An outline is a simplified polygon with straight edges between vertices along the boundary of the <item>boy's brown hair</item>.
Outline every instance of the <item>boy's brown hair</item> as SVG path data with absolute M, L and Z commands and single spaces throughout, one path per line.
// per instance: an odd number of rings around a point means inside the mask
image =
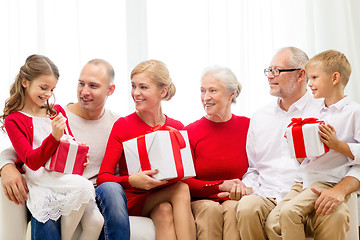
M 334 74 L 332 73 L 336 72 L 340 73 L 340 78 L 343 85 L 344 86 L 346 86 L 349 80 L 351 72 L 352 71 L 350 62 L 348 60 L 344 54 L 338 51 L 334 50 L 328 50 L 323 52 L 322 52 L 314 56 L 306 63 L 305 68 L 312 66 L 320 65 L 325 69 L 323 70 L 329 73 L 330 74 Z

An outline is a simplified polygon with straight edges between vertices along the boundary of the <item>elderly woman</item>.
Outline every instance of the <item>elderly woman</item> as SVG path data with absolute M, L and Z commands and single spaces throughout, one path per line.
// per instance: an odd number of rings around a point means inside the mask
M 239 199 L 241 195 L 249 194 L 251 190 L 243 187 L 240 180 L 248 168 L 248 164 L 246 150 L 246 138 L 249 125 L 249 118 L 235 115 L 231 113 L 231 104 L 235 102 L 241 90 L 241 85 L 232 71 L 228 68 L 217 66 L 206 68 L 203 74 L 201 82 L 201 100 L 206 113 L 204 117 L 185 127 L 188 132 L 190 143 L 193 153 L 195 167 L 196 173 L 196 177 L 185 181 L 189 186 L 191 195 L 193 200 L 192 205 L 192 210 L 197 227 L 197 239 L 201 240 L 204 239 L 210 240 L 229 239 L 233 240 L 240 239 L 236 224 L 235 206 L 237 201 L 229 199 Z

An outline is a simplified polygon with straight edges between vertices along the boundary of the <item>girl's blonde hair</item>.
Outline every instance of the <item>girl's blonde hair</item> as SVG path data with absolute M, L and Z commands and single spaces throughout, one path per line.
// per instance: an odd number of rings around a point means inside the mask
M 176 92 L 176 88 L 172 81 L 170 77 L 169 71 L 166 65 L 162 62 L 158 60 L 148 60 L 138 64 L 133 70 L 132 70 L 130 78 L 131 76 L 131 80 L 135 74 L 143 73 L 149 78 L 155 82 L 160 88 L 165 87 L 167 87 L 167 93 L 163 100 L 167 101 L 171 99 L 175 94 Z
M 26 58 L 25 64 L 21 67 L 19 72 L 15 79 L 15 80 L 10 89 L 10 97 L 5 101 L 5 105 L 3 113 L 4 114 L 0 116 L 1 128 L 5 133 L 4 123 L 5 119 L 11 112 L 20 110 L 24 107 L 25 95 L 25 89 L 22 84 L 23 79 L 31 81 L 43 75 L 52 75 L 58 79 L 59 77 L 59 72 L 57 66 L 48 58 L 44 56 L 33 54 Z M 46 110 L 49 115 L 57 114 L 53 108 L 53 104 L 50 104 L 48 100 L 45 105 Z

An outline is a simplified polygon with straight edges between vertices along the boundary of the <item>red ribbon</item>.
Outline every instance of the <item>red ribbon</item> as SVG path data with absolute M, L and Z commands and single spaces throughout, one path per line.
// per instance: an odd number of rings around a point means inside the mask
M 298 158 L 304 158 L 307 156 L 305 146 L 304 139 L 303 135 L 302 126 L 306 124 L 310 124 L 314 123 L 325 124 L 324 121 L 321 121 L 316 118 L 304 118 L 306 119 L 298 118 L 292 118 L 291 122 L 288 126 L 288 127 L 292 127 L 292 133 L 294 145 L 295 156 Z M 325 153 L 329 150 L 327 146 L 324 143 Z M 299 139 L 296 142 L 295 139 Z
M 143 171 L 147 170 L 151 170 L 151 167 L 148 155 L 146 146 L 145 135 L 149 133 L 161 130 L 164 130 L 169 132 L 175 163 L 177 174 L 177 178 L 175 179 L 179 180 L 183 178 L 184 176 L 184 172 L 182 160 L 181 153 L 180 149 L 182 149 L 186 147 L 186 145 L 185 140 L 181 134 L 177 129 L 168 126 L 164 126 L 158 125 L 154 127 L 150 131 L 145 134 L 138 137 L 137 138 L 137 144 L 139 156 L 140 164 Z

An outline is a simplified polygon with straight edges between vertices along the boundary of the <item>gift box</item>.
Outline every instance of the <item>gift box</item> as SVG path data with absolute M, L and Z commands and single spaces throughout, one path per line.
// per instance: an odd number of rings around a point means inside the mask
M 53 155 L 45 165 L 45 168 L 51 170 L 58 172 L 65 173 L 82 175 L 85 169 L 84 165 L 87 161 L 87 156 L 89 149 L 89 147 L 78 142 L 74 140 L 73 136 L 65 135 L 60 139 L 60 143 L 56 151 Z
M 162 180 L 168 180 L 172 179 L 179 180 L 196 176 L 187 133 L 187 131 L 181 131 L 168 127 L 161 127 L 161 129 L 156 130 L 141 136 L 123 142 L 123 146 L 129 175 L 132 175 L 142 171 L 158 169 L 158 173 L 151 176 L 155 179 Z
M 328 147 L 321 141 L 319 133 L 319 125 L 325 123 L 315 118 L 307 118 L 303 119 L 299 118 L 293 118 L 286 131 L 286 137 L 288 141 L 288 145 L 290 150 L 291 156 L 292 157 L 296 158 L 315 157 L 319 156 L 329 151 Z

